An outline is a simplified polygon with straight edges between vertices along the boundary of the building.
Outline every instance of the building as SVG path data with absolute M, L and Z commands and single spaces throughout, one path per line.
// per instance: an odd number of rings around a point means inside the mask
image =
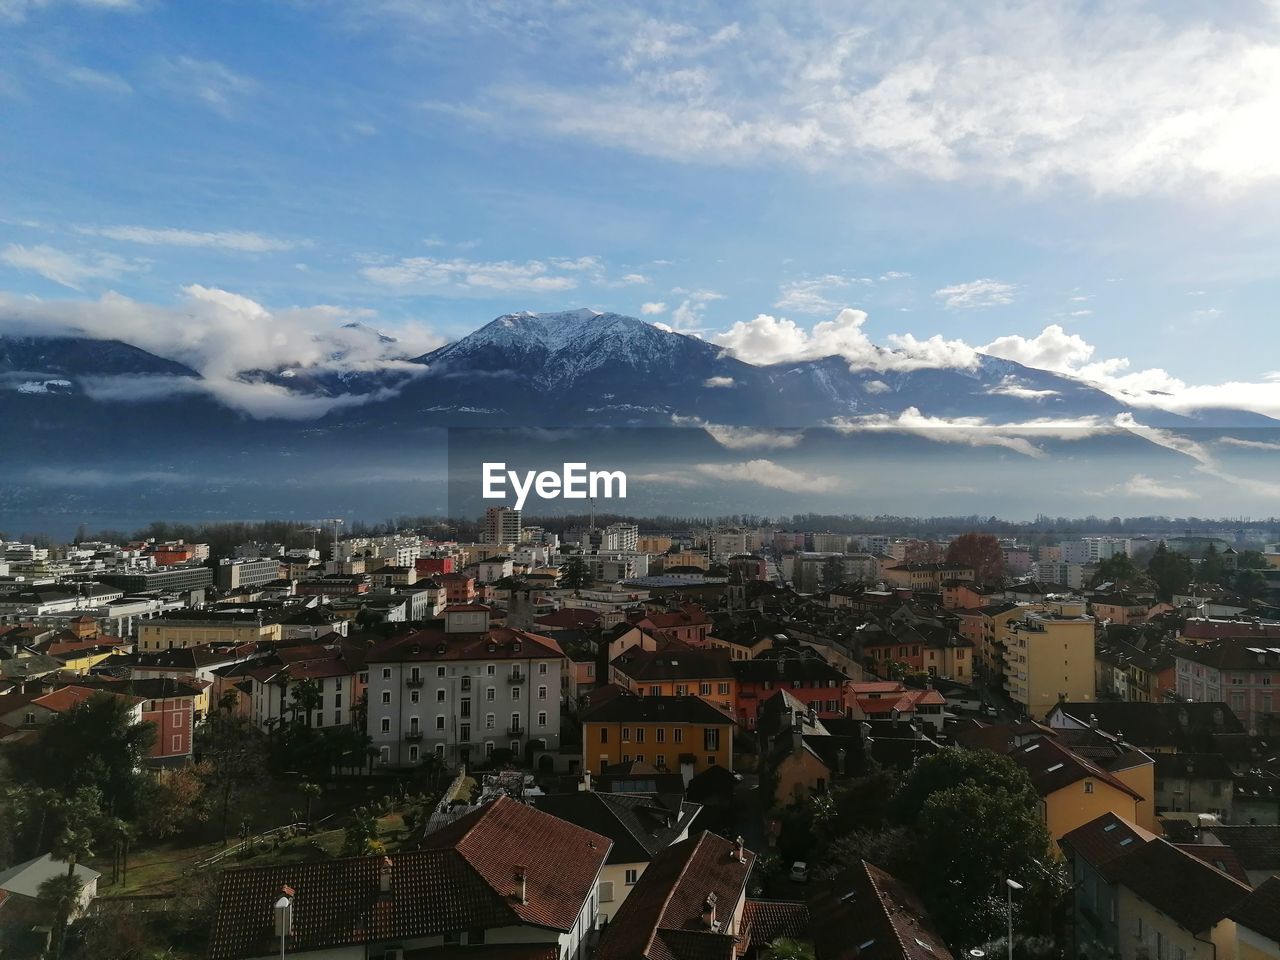
M 756 856 L 742 846 L 741 841 L 730 841 L 705 831 L 664 849 L 653 861 L 601 936 L 594 960 L 733 960 L 742 941 L 747 901 L 747 881 Z
M 671 845 L 687 839 L 692 822 L 702 809 L 699 805 L 678 799 L 595 791 L 588 787 L 573 793 L 544 796 L 534 800 L 538 809 L 608 838 L 613 843 L 599 882 L 599 917 L 605 924 L 616 914 L 654 858 Z
M 839 878 L 830 888 L 816 891 L 809 904 L 816 955 L 824 960 L 954 960 L 954 956 L 934 928 L 932 920 L 914 891 L 885 871 L 865 861 L 860 861 L 847 876 Z
M 427 753 L 433 753 L 451 764 L 464 763 L 505 748 L 522 757 L 526 750 L 558 750 L 560 739 L 560 695 L 568 661 L 560 645 L 551 637 L 502 627 L 489 627 L 489 608 L 477 605 L 459 605 L 446 608 L 444 629 L 413 630 L 378 643 L 368 652 L 368 730 L 380 764 L 401 767 L 417 765 Z
M 1262 883 L 1229 914 L 1229 919 L 1236 923 L 1237 945 L 1236 960 L 1268 960 L 1280 956 L 1280 876 L 1273 876 Z
M 207 956 L 212 960 L 273 960 L 281 955 L 281 938 L 276 931 L 274 907 L 283 894 L 291 904 L 291 925 L 286 940 L 288 956 L 318 960 L 363 960 L 370 957 L 474 956 L 479 960 L 582 960 L 598 926 L 598 884 L 611 847 L 610 839 L 503 796 L 427 836 L 418 850 L 396 854 L 228 870 L 221 877 Z
M 732 661 L 731 668 L 736 684 L 736 699 L 733 712 L 738 723 L 747 729 L 754 729 L 761 704 L 780 690 L 784 690 L 808 710 L 812 708 L 819 717 L 830 719 L 844 716 L 846 690 L 850 682 L 841 672 L 808 647 L 775 649 L 755 659 Z
M 176 593 L 207 588 L 214 583 L 214 571 L 207 566 L 179 566 L 158 570 L 138 570 L 103 574 L 98 578 L 104 583 L 110 584 L 129 594 L 150 593 Z
M 506 507 L 491 507 L 486 509 L 485 522 L 485 544 L 513 544 L 521 542 L 521 511 Z
M 244 672 L 249 685 L 250 719 L 260 729 L 267 732 L 296 717 L 312 728 L 342 727 L 351 723 L 365 691 L 361 678 L 367 668 L 364 659 L 355 647 L 328 648 L 314 645 L 279 649 L 269 662 L 259 666 L 250 666 Z M 304 683 L 315 697 L 309 712 L 298 714 L 301 704 L 299 693 Z
M 229 610 L 186 610 L 170 611 L 140 624 L 138 634 L 138 648 L 140 652 L 152 652 L 211 644 L 278 643 L 283 637 L 283 628 L 278 618 L 264 616 L 260 610 L 233 609 Z
M 635 524 L 621 523 L 614 523 L 604 528 L 601 534 L 600 550 L 604 551 L 623 552 L 634 552 L 638 550 L 639 537 L 638 528 Z
M 1011 751 L 1008 757 L 1026 770 L 1041 801 L 1041 813 L 1051 839 L 1058 840 L 1070 832 L 1104 814 L 1111 813 L 1130 822 L 1138 822 L 1140 804 L 1149 800 L 1115 774 L 1050 737 L 1039 737 Z M 1133 766 L 1151 765 L 1151 758 L 1139 754 L 1131 760 Z
M 780 809 L 814 794 L 826 793 L 831 786 L 852 776 L 865 774 L 861 736 L 834 735 L 818 715 L 786 690 L 778 690 L 762 705 L 757 724 L 760 750 L 759 779 L 762 796 L 769 799 L 771 806 Z
M 1087 701 L 1095 698 L 1095 620 L 1086 616 L 1066 616 L 1049 613 L 1031 613 L 1012 623 L 1003 651 L 1004 685 L 1010 696 L 1031 719 L 1041 720 L 1057 704 L 1063 701 Z
M 1192 703 L 1151 703 L 1106 701 L 1081 702 L 1065 702 L 1055 705 L 1045 719 L 1046 725 L 1055 730 L 1086 730 L 1094 728 L 1119 736 L 1148 754 L 1188 752 L 1197 753 L 1218 753 L 1230 757 L 1247 755 L 1247 736 L 1243 726 L 1226 704 L 1220 702 Z
M 944 582 L 948 580 L 974 580 L 974 569 L 958 563 L 936 562 L 910 562 L 886 567 L 882 571 L 882 576 L 891 585 L 916 591 L 941 592 Z
M 258 558 L 256 559 L 224 559 L 219 562 L 216 571 L 216 582 L 219 589 L 225 591 L 232 591 L 247 587 L 267 583 L 280 578 L 280 561 L 275 558 Z
M 1111 813 L 1098 817 L 1062 836 L 1061 843 L 1073 871 L 1073 908 L 1074 956 L 1089 958 L 1118 957 L 1122 960 L 1222 960 L 1236 957 L 1236 923 L 1228 918 L 1248 900 L 1251 887 L 1197 856 Z
M 82 885 L 74 915 L 81 915 L 97 895 L 97 883 L 100 877 L 100 873 L 80 863 L 71 866 L 67 861 L 54 859 L 49 853 L 0 871 L 0 905 L 6 904 L 9 897 L 32 901 L 40 901 L 40 886 L 48 879 L 67 875 L 69 867 L 81 881 Z
M 1120 555 L 1131 555 L 1131 540 L 1123 538 L 1084 538 L 1075 540 L 1065 541 L 1059 545 L 1061 559 L 1073 564 L 1087 565 L 1099 563 Z
M 733 770 L 733 721 L 730 716 L 699 697 L 637 696 L 621 691 L 583 714 L 583 769 L 598 771 L 613 764 L 635 760 L 653 764 L 659 771 L 678 770 L 688 780 L 714 765 Z
M 792 577 L 797 593 L 815 593 L 847 583 L 873 583 L 880 575 L 880 564 L 878 558 L 871 554 L 815 551 L 811 552 L 797 552 L 793 558 Z
M 1231 637 L 1194 644 L 1178 645 L 1174 655 L 1177 691 L 1180 697 L 1195 701 L 1225 701 L 1247 730 L 1255 735 L 1270 736 L 1280 732 L 1280 642 L 1264 643 L 1253 638 Z
M 656 696 L 673 697 L 698 696 L 731 716 L 737 700 L 737 685 L 729 654 L 723 650 L 694 648 L 680 642 L 667 642 L 655 650 L 631 648 L 610 662 L 609 682 L 617 684 L 640 696 Z

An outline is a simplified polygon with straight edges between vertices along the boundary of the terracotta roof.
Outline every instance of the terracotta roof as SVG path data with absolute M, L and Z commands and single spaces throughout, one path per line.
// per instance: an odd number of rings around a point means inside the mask
M 273 933 L 273 905 L 283 885 L 294 889 L 294 949 L 300 952 L 473 929 L 528 924 L 563 931 L 571 929 L 594 886 L 611 845 L 607 839 L 505 797 L 492 802 L 425 838 L 420 851 L 398 853 L 391 861 L 390 893 L 380 894 L 380 876 L 386 858 L 373 856 L 226 871 L 222 876 L 208 954 L 211 960 L 231 960 L 274 953 L 279 944 Z M 517 865 L 526 868 L 526 902 L 518 900 Z
M 953 960 L 953 955 L 932 927 L 931 919 L 912 890 L 883 870 L 864 861 L 845 882 L 819 892 L 809 903 L 817 960 Z
M 565 628 L 579 628 L 593 626 L 600 621 L 601 614 L 593 610 L 573 608 L 563 608 L 538 617 L 534 620 L 535 625 Z
M 1248 874 L 1234 850 L 1223 844 L 1191 843 L 1174 843 L 1178 848 L 1243 883 L 1249 884 Z
M 1064 849 L 1068 849 L 1096 868 L 1100 868 L 1133 849 L 1137 845 L 1143 845 L 1155 839 L 1156 835 L 1113 813 L 1108 812 L 1065 834 L 1059 842 Z
M 617 864 L 649 861 L 685 831 L 702 807 L 693 803 L 666 804 L 650 797 L 625 794 L 604 793 L 587 790 L 541 797 L 536 800 L 536 808 L 609 838 L 614 843 L 607 862 Z
M 564 653 L 558 642 L 550 637 L 503 627 L 494 627 L 483 633 L 447 633 L 438 629 L 417 630 L 390 638 L 377 644 L 368 652 L 366 663 L 514 659 L 563 657 Z
M 595 723 L 619 722 L 646 723 L 664 722 L 669 723 L 733 724 L 732 718 L 718 708 L 696 696 L 652 696 L 638 697 L 630 694 L 615 696 L 588 711 L 583 717 L 584 722 Z
M 744 908 L 741 936 L 747 941 L 747 951 L 758 950 L 783 937 L 801 941 L 810 939 L 810 917 L 807 905 L 801 902 L 762 900 L 747 900 Z
M 705 831 L 664 849 L 651 863 L 610 922 L 598 946 L 595 960 L 628 960 L 640 956 L 652 960 L 732 960 L 737 946 L 736 938 L 726 931 L 741 898 L 756 854 L 743 850 L 741 860 L 735 854 L 735 843 Z M 711 895 L 715 897 L 717 930 L 709 930 L 703 922 L 704 907 Z
M 1044 797 L 1082 780 L 1092 778 L 1103 782 L 1139 801 L 1146 799 L 1100 766 L 1074 752 L 1052 739 L 1040 738 L 1009 753 L 1009 757 L 1026 769 L 1038 794 Z
M 722 649 L 702 649 L 674 643 L 654 651 L 646 651 L 633 646 L 610 662 L 612 666 L 636 681 L 731 678 L 733 674 L 729 653 Z
M 1274 871 L 1280 874 L 1280 825 L 1215 825 L 1207 831 L 1219 841 L 1230 846 L 1236 853 L 1246 870 L 1257 871 Z
M 1273 941 L 1280 941 L 1280 876 L 1273 876 L 1261 884 L 1229 914 L 1230 919 Z
M 1195 934 L 1205 931 L 1232 912 L 1250 893 L 1249 887 L 1162 839 L 1157 838 L 1112 861 L 1104 871 L 1113 882 L 1124 886 L 1185 929 Z

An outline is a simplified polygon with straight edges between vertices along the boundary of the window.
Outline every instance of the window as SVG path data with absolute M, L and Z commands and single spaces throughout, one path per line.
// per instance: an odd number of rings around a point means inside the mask
M 712 727 L 704 728 L 704 750 L 709 751 L 717 751 L 719 747 L 720 732 L 718 728 Z
M 388 667 L 384 667 L 382 671 L 382 676 L 384 680 L 390 680 L 392 675 L 392 670 Z
M 182 739 L 181 735 L 176 735 L 171 738 L 171 748 L 173 752 L 177 752 L 181 751 L 182 745 Z
M 486 713 L 485 723 L 486 729 L 494 729 L 496 725 L 496 715 L 492 713 Z
M 494 745 L 493 741 L 486 741 L 484 747 L 485 757 L 492 757 L 494 750 Z
M 334 707 L 339 708 L 342 706 L 342 693 L 336 693 L 334 699 Z
M 661 743 L 665 742 L 665 728 L 660 727 L 655 730 L 655 736 L 656 742 Z
M 468 675 L 461 678 L 461 690 L 465 692 L 471 690 L 471 679 Z
M 1089 794 L 1094 794 L 1094 785 L 1093 781 L 1089 780 L 1085 780 L 1083 785 L 1084 793 Z
M 673 729 L 673 741 L 676 743 L 683 743 L 683 728 L 678 727 Z
M 677 684 L 675 689 L 677 696 L 684 696 L 688 695 L 688 688 L 687 684 Z
M 545 727 L 547 724 L 547 713 L 544 711 L 542 711 L 537 714 L 537 722 L 540 727 Z
M 444 678 L 446 675 L 446 671 L 444 666 L 437 666 L 437 678 Z
M 384 690 L 382 693 L 382 701 L 383 705 L 391 703 L 391 692 L 388 690 Z
M 547 700 L 547 686 L 538 686 L 538 700 Z
M 416 744 L 409 747 L 409 758 L 410 762 L 417 762 L 419 758 L 419 748 Z
M 727 682 L 719 682 L 718 687 L 718 693 L 721 695 L 725 695 L 729 694 L 730 690 L 730 684 Z
M 471 729 L 470 724 L 464 724 L 460 725 L 459 742 L 466 743 L 470 742 L 471 736 Z
M 644 743 L 646 731 L 644 727 L 638 727 L 635 732 L 635 741 L 638 743 Z
M 381 732 L 385 733 L 389 732 L 390 728 L 390 719 L 384 716 L 381 720 Z
M 666 754 L 657 754 L 655 758 L 655 766 L 661 770 L 666 768 Z
M 442 714 L 435 717 L 435 728 L 437 731 L 441 731 L 445 730 L 445 718 Z
M 512 700 L 517 701 L 521 699 L 521 686 L 512 686 Z
M 627 727 L 622 727 L 621 734 L 621 738 L 622 742 L 631 742 L 631 728 Z
M 633 885 L 638 881 L 638 870 L 633 868 L 625 869 L 625 882 L 628 886 Z
M 600 903 L 612 902 L 614 899 L 614 885 L 612 881 L 601 881 L 599 885 L 600 899 Z
M 389 763 L 390 755 L 390 750 L 389 746 L 381 746 L 379 754 L 379 763 L 385 765 Z
M 650 696 L 661 696 L 661 687 L 658 685 L 652 685 L 648 688 L 648 692 Z
M 493 664 L 487 664 L 485 672 L 487 676 L 496 676 L 496 666 Z
M 709 682 L 703 682 L 699 684 L 699 695 L 710 695 L 711 691 L 711 686 Z
M 486 702 L 494 702 L 496 698 L 496 688 L 492 687 L 488 687 L 486 690 Z
M 335 726 L 341 724 L 341 711 L 334 711 L 334 718 L 333 722 Z
M 445 702 L 446 697 L 444 688 L 439 688 L 436 692 L 436 700 L 439 704 Z
M 544 662 L 538 663 L 538 673 L 541 675 L 546 675 L 548 672 L 548 664 Z
M 418 690 L 410 690 L 410 702 L 415 704 L 420 702 L 420 696 Z
M 600 744 L 608 743 L 608 728 L 603 726 L 600 729 Z

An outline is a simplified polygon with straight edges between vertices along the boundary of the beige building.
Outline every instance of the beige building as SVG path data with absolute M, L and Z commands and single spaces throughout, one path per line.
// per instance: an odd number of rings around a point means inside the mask
M 1013 700 L 1022 705 L 1030 719 L 1041 720 L 1060 701 L 1091 701 L 1095 698 L 1094 644 L 1095 620 L 1091 617 L 1036 612 L 1012 623 L 1003 648 L 1005 688 Z
M 210 644 L 239 644 L 255 642 L 277 643 L 282 639 L 283 629 L 281 623 L 266 621 L 252 613 L 244 611 L 218 613 L 203 611 L 177 611 L 139 624 L 138 646 L 139 652 L 152 652 Z

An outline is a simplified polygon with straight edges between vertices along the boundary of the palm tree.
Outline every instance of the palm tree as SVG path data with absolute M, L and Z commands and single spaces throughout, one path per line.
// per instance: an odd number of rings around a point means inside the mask
M 76 864 L 92 855 L 93 839 L 92 835 L 88 829 L 75 827 L 68 825 L 54 842 L 52 851 L 54 858 L 67 861 L 68 867 L 67 876 L 74 876 Z
M 37 891 L 38 899 L 51 905 L 54 909 L 56 920 L 50 952 L 52 960 L 60 958 L 64 947 L 67 927 L 79 907 L 79 901 L 83 888 L 83 880 L 75 874 L 73 864 L 70 872 L 64 875 L 60 874 L 50 877 L 41 883 Z
M 306 822 L 308 834 L 310 833 L 312 822 L 312 811 L 313 801 L 321 795 L 322 791 L 320 786 L 311 782 L 302 782 L 299 787 L 299 793 L 306 798 Z

